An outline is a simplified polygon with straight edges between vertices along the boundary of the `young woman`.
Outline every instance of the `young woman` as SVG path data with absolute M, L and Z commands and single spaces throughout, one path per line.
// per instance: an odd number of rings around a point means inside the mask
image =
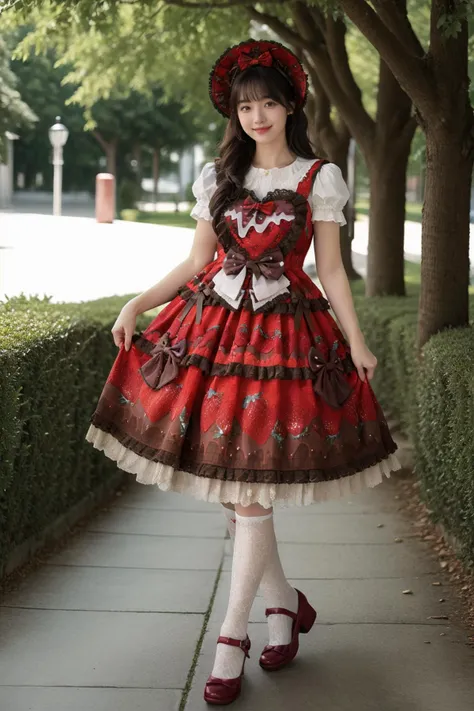
M 301 506 L 370 488 L 400 467 L 386 421 L 370 385 L 377 361 L 364 342 L 340 254 L 339 233 L 348 192 L 338 167 L 315 156 L 307 136 L 307 122 L 304 112 L 308 80 L 295 54 L 276 42 L 249 40 L 227 50 L 218 59 L 210 75 L 210 97 L 217 110 L 229 119 L 218 160 L 206 164 L 193 187 L 197 202 L 192 212 L 198 223 L 190 255 L 163 280 L 125 305 L 111 331 L 119 352 L 92 418 L 87 439 L 125 470 L 136 474 L 138 481 L 224 505 L 231 537 L 235 535 L 229 604 L 219 635 L 215 662 L 203 695 L 210 704 L 228 704 L 239 696 L 245 660 L 251 645 L 247 633 L 250 609 L 260 584 L 267 606 L 269 642 L 260 656 L 260 666 L 271 671 L 285 666 L 298 652 L 298 634 L 310 631 L 317 614 L 303 594 L 288 583 L 281 566 L 273 525 L 273 505 Z M 328 302 L 302 268 L 313 237 L 318 275 L 341 327 L 330 315 Z M 134 334 L 137 313 L 170 302 L 140 335 Z

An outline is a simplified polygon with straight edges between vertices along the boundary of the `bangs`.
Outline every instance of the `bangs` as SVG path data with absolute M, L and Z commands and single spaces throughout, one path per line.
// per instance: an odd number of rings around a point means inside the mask
M 271 89 L 263 79 L 259 77 L 253 77 L 247 79 L 240 87 L 236 88 L 236 94 L 235 101 L 236 105 L 241 102 L 259 101 L 265 98 L 270 98 L 278 102 L 277 96 L 273 95 Z
M 284 106 L 288 106 L 288 98 L 285 94 L 288 90 L 289 85 L 285 79 L 275 70 L 271 68 L 253 67 L 237 77 L 233 83 L 231 93 L 231 98 L 230 102 L 233 110 L 237 109 L 239 102 L 244 102 L 259 101 L 265 98 L 271 99 Z

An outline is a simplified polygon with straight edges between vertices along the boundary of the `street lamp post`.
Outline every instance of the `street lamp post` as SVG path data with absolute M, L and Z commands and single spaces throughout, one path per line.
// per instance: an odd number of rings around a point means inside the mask
M 53 215 L 61 215 L 61 202 L 62 180 L 63 152 L 63 147 L 67 140 L 69 133 L 66 127 L 60 123 L 60 117 L 56 116 L 56 122 L 49 130 L 49 137 L 53 150 Z

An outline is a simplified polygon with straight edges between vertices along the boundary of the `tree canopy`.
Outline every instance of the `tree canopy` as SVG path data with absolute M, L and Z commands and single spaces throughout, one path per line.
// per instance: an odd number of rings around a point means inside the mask
M 0 37 L 0 164 L 6 160 L 6 132 L 15 128 L 28 127 L 34 124 L 37 119 L 37 117 L 33 110 L 22 100 L 20 93 L 17 89 L 18 80 L 14 73 L 10 67 L 10 49 L 1 35 Z

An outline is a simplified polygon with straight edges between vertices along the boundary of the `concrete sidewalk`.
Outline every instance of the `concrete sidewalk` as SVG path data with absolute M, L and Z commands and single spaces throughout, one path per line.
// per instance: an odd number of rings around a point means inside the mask
M 199 711 L 209 708 L 202 698 L 205 681 L 211 670 L 216 640 L 225 611 L 230 579 L 231 549 L 221 508 L 134 483 L 110 508 L 89 520 L 81 534 L 2 600 L 0 628 L 0 711 Z M 298 509 L 276 510 L 276 525 L 283 565 L 292 583 L 304 591 L 318 611 L 318 620 L 310 634 L 301 636 L 300 652 L 292 664 L 276 673 L 266 673 L 257 665 L 260 652 L 267 641 L 263 599 L 255 599 L 249 633 L 253 645 L 247 662 L 242 696 L 231 708 L 244 709 L 314 711 L 471 711 L 474 694 L 474 652 L 466 643 L 468 632 L 453 624 L 429 616 L 451 615 L 450 587 L 433 585 L 439 578 L 439 565 L 427 543 L 420 542 L 411 525 L 398 510 L 393 481 L 349 499 Z M 182 700 L 189 688 L 186 705 Z

